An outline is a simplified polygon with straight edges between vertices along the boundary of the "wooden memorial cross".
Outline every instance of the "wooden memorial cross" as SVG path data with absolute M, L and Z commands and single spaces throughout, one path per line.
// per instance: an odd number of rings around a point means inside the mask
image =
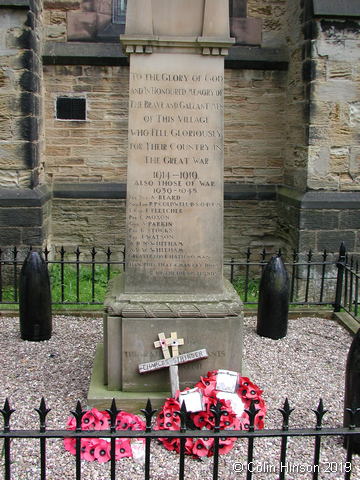
M 139 373 L 141 374 L 169 367 L 172 397 L 174 397 L 178 389 L 179 391 L 179 384 L 178 365 L 206 358 L 208 357 L 206 349 L 199 350 L 179 355 L 179 346 L 184 344 L 184 340 L 177 338 L 177 332 L 171 332 L 170 338 L 166 338 L 164 332 L 158 334 L 159 340 L 154 342 L 155 348 L 161 348 L 163 353 L 164 359 L 147 363 L 139 364 Z M 171 347 L 172 352 L 170 352 L 169 347 Z

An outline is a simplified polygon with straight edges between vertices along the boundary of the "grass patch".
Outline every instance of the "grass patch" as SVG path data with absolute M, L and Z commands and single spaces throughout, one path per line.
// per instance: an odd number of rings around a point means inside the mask
M 100 265 L 88 266 L 80 266 L 78 273 L 76 267 L 71 265 L 64 265 L 63 279 L 61 273 L 61 265 L 53 264 L 49 270 L 51 283 L 52 299 L 53 303 L 59 303 L 64 301 L 68 304 L 75 304 L 81 302 L 88 306 L 94 307 L 94 305 L 89 305 L 95 302 L 102 304 L 107 290 L 108 280 L 119 274 L 119 271 L 112 270 L 108 277 L 108 271 L 106 267 Z
M 53 308 L 61 310 L 73 310 L 77 303 L 82 303 L 77 307 L 82 310 L 97 310 L 101 309 L 106 295 L 108 280 L 119 274 L 119 270 L 111 270 L 109 276 L 107 267 L 100 265 L 88 266 L 79 266 L 78 273 L 75 265 L 63 265 L 63 279 L 61 273 L 61 265 L 57 264 L 51 264 L 49 270 Z M 2 302 L 16 302 L 18 299 L 18 292 L 16 298 L 13 286 L 5 286 L 2 292 Z M 17 310 L 17 303 L 9 304 L 5 303 L 1 303 L 2 310 Z
M 242 301 L 247 302 L 257 302 L 259 295 L 259 288 L 260 280 L 250 279 L 246 282 L 245 277 L 237 277 L 234 282 L 233 285 L 238 294 Z M 250 308 L 256 308 L 256 305 L 249 305 Z

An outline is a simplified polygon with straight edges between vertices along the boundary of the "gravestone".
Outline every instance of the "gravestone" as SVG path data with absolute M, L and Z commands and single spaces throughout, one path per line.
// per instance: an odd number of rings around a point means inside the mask
M 162 358 L 160 350 L 152 348 L 159 332 L 176 332 L 186 340 L 187 350 L 207 349 L 208 358 L 181 366 L 180 389 L 192 385 L 209 370 L 220 368 L 238 371 L 242 370 L 242 305 L 234 289 L 223 277 L 223 211 L 224 59 L 233 41 L 229 35 L 229 13 L 227 0 L 128 0 L 125 35 L 121 35 L 121 42 L 130 59 L 126 241 L 126 272 L 112 282 L 105 303 L 104 332 L 104 352 L 98 351 L 88 398 L 89 404 L 102 407 L 104 398 L 115 396 L 121 400 L 122 408 L 134 409 L 143 407 L 147 398 L 160 405 L 169 392 L 169 379 L 162 369 L 149 375 L 140 375 L 138 364 L 156 362 Z

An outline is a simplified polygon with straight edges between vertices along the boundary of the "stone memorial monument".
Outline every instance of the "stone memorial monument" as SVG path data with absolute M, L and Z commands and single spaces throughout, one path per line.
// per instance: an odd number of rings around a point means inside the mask
M 162 369 L 146 375 L 139 375 L 138 365 L 162 359 L 161 352 L 153 346 L 159 332 L 178 332 L 190 350 L 206 348 L 209 358 L 180 366 L 180 389 L 195 383 L 208 370 L 220 368 L 238 371 L 242 370 L 242 305 L 234 289 L 223 277 L 223 123 L 224 59 L 230 45 L 228 0 L 128 0 L 125 34 L 121 36 L 122 45 L 130 59 L 128 149 L 126 266 L 125 273 L 112 282 L 105 302 L 104 347 L 98 349 L 88 399 L 90 405 L 99 406 L 107 405 L 111 397 L 119 398 L 120 407 L 132 410 L 143 407 L 148 397 L 156 406 L 170 393 L 169 377 Z

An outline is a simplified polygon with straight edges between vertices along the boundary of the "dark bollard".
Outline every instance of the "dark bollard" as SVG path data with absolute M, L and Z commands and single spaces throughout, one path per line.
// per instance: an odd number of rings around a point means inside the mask
M 49 275 L 46 263 L 40 254 L 34 251 L 30 251 L 25 260 L 22 267 L 19 280 L 19 299 L 20 321 L 20 331 L 22 340 L 39 341 L 51 339 L 52 327 L 51 296 Z
M 360 328 L 354 337 L 349 350 L 347 358 L 345 378 L 344 416 L 344 427 L 349 427 L 349 425 L 355 425 L 356 427 L 360 427 L 360 411 L 356 413 L 356 409 L 360 409 Z M 353 453 L 360 454 L 360 435 L 351 435 Z M 348 408 L 354 411 L 353 417 L 347 410 Z M 348 441 L 345 436 L 344 447 L 347 447 Z
M 289 302 L 289 282 L 288 275 L 280 255 L 273 256 L 264 269 L 261 279 L 259 291 L 259 298 L 257 320 L 257 333 L 258 335 L 274 339 L 279 339 L 286 336 L 287 330 Z

